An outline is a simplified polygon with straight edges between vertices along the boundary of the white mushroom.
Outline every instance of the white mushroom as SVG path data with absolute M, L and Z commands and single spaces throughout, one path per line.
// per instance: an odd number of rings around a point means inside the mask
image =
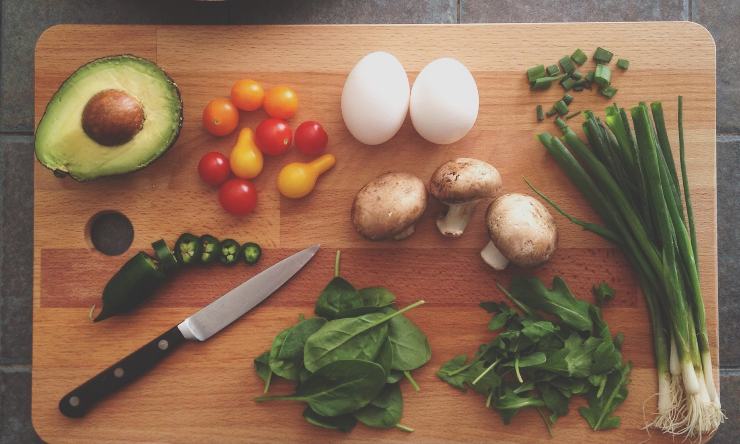
M 554 219 L 547 209 L 536 199 L 528 195 L 512 193 L 503 195 L 495 199 L 489 206 L 486 217 L 488 231 L 491 240 L 481 252 L 481 256 L 486 263 L 497 270 L 504 270 L 510 261 L 521 267 L 534 267 L 547 261 L 555 251 L 557 240 L 557 229 Z
M 498 194 L 502 187 L 502 180 L 498 170 L 486 162 L 470 158 L 458 158 L 446 162 L 439 167 L 433 174 L 430 181 L 430 191 L 433 196 L 448 206 L 447 211 L 439 215 L 436 226 L 443 235 L 455 238 L 462 235 L 480 199 L 493 198 Z
M 371 240 L 383 240 L 388 239 L 401 240 L 411 235 L 414 231 L 414 225 L 426 209 L 427 201 L 427 191 L 422 180 L 408 173 L 394 173 L 390 172 L 381 175 L 368 183 L 357 193 L 352 206 L 351 217 L 356 230 L 363 236 Z

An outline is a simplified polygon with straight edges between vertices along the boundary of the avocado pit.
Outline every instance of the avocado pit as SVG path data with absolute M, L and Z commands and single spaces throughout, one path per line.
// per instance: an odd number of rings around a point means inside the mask
M 86 134 L 98 144 L 111 147 L 121 145 L 129 141 L 142 129 L 145 118 L 143 107 L 139 101 L 124 91 L 113 89 L 108 89 L 95 94 L 87 103 L 82 114 L 82 127 Z

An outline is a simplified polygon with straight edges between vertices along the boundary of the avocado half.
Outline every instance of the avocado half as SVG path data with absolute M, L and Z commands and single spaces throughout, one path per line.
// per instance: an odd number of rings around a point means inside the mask
M 48 104 L 35 133 L 35 151 L 38 161 L 58 175 L 69 175 L 80 182 L 106 176 L 128 173 L 145 167 L 162 155 L 177 140 L 182 124 L 182 102 L 177 85 L 164 71 L 151 61 L 131 55 L 119 55 L 96 59 L 80 67 L 61 85 Z

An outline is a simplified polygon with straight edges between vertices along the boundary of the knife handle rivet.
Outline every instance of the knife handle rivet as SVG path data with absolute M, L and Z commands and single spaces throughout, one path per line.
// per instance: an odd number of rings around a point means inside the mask
M 169 347 L 169 344 L 167 340 L 163 339 L 158 342 L 158 347 L 159 349 L 164 351 L 165 350 Z
M 73 407 L 78 407 L 80 403 L 80 401 L 79 397 L 75 396 L 73 396 L 69 398 L 69 405 Z
M 124 369 L 120 367 L 117 367 L 114 371 L 113 373 L 116 378 L 120 378 L 123 377 L 124 373 Z

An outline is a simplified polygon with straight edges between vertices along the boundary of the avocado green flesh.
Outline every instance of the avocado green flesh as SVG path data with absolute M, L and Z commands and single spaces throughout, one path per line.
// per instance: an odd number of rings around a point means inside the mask
M 51 99 L 36 131 L 35 148 L 37 159 L 50 169 L 67 173 L 77 180 L 89 180 L 104 176 L 127 173 L 144 167 L 164 153 L 176 141 L 182 121 L 182 105 L 177 87 L 159 67 L 147 60 L 131 56 L 116 56 L 96 60 L 81 67 L 67 79 Z M 89 100 L 96 94 L 107 89 L 121 90 L 135 98 L 142 104 L 145 119 L 141 130 L 129 141 L 121 145 L 109 147 L 98 144 L 86 134 L 82 127 L 82 113 Z

